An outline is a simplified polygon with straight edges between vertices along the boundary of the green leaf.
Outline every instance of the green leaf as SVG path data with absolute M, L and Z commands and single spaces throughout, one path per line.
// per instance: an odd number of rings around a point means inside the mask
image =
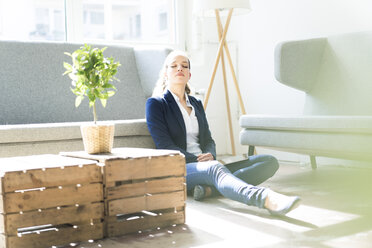
M 72 73 L 69 73 L 68 75 L 70 79 L 74 81 L 75 79 L 76 81 L 76 75 Z
M 119 79 L 113 76 L 112 79 L 116 81 L 121 81 Z M 112 81 L 112 80 L 111 79 L 111 81 Z
M 65 69 L 68 70 L 72 70 L 72 65 L 66 62 L 63 63 Z
M 117 92 L 113 91 L 108 91 L 107 93 L 109 98 L 110 97 L 111 97 Z
M 75 100 L 75 107 L 78 107 L 81 103 L 84 98 L 83 96 L 79 95 L 78 95 Z
M 105 109 L 107 103 L 107 99 L 100 99 L 102 105 Z
M 115 87 L 111 84 L 107 83 L 102 86 L 102 87 L 106 89 L 109 88 L 113 88 Z
M 101 98 L 101 93 L 97 90 L 99 89 L 94 89 L 93 93 L 96 98 Z
M 96 97 L 94 93 L 92 93 L 89 89 L 87 95 L 88 95 L 89 101 L 94 103 L 96 99 Z

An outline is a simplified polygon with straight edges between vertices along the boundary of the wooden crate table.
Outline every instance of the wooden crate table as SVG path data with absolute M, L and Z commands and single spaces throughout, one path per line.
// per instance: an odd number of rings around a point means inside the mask
M 181 224 L 185 222 L 185 209 L 186 193 L 185 178 L 186 172 L 184 155 L 177 151 L 169 150 L 162 150 L 138 148 L 115 148 L 111 154 L 90 155 L 84 152 L 74 152 L 64 153 L 64 155 L 88 159 L 94 159 L 103 165 L 103 177 L 104 187 L 106 236 L 111 237 L 161 227 L 169 226 L 175 224 Z
M 9 248 L 39 248 L 64 245 L 75 242 L 99 239 L 103 238 L 103 225 L 104 211 L 102 177 L 101 168 L 95 161 L 72 158 L 55 155 L 38 155 L 24 157 L 0 158 L 0 165 L 1 180 L 0 219 L 1 230 L 0 239 L 0 247 Z

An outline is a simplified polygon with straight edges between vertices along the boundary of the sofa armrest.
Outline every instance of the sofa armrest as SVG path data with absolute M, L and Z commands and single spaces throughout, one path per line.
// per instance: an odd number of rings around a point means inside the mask
M 326 37 L 306 40 L 281 42 L 276 47 L 274 56 L 275 70 L 275 76 L 278 81 L 293 88 L 306 92 L 310 91 L 316 81 L 323 55 L 324 48 L 326 43 Z

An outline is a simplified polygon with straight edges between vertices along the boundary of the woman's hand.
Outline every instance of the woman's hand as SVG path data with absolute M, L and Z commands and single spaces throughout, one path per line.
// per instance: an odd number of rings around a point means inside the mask
M 197 161 L 200 162 L 209 161 L 214 160 L 214 158 L 212 154 L 210 153 L 203 153 L 205 154 L 201 154 L 197 156 Z

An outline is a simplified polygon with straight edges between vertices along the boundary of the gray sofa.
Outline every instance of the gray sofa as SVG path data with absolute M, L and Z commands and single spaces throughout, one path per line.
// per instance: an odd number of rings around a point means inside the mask
M 70 89 L 70 78 L 62 75 L 65 70 L 63 66 L 64 61 L 71 63 L 71 58 L 65 55 L 64 52 L 73 52 L 83 44 L 44 42 L 30 42 L 0 41 L 0 82 L 1 88 L 0 107 L 0 157 L 5 157 L 49 153 L 57 153 L 64 151 L 83 150 L 83 145 L 81 140 L 80 123 L 94 120 L 92 111 L 88 106 L 87 98 L 77 109 L 74 105 L 75 97 Z M 91 45 L 95 47 L 108 47 L 104 54 L 106 56 L 112 56 L 122 64 L 116 76 L 121 82 L 114 82 L 117 89 L 116 95 L 109 99 L 105 110 L 98 102 L 97 111 L 99 121 L 105 121 L 109 120 L 115 122 L 115 136 L 114 147 L 128 146 L 133 147 L 155 147 L 145 124 L 145 100 L 150 96 L 162 64 L 170 49 L 165 47 L 105 45 Z
M 266 147 L 284 151 L 310 155 L 312 167 L 316 168 L 316 156 L 321 156 L 365 161 L 372 162 L 372 31 L 336 35 L 322 38 L 283 42 L 277 45 L 275 53 L 275 76 L 278 81 L 288 86 L 306 92 L 306 98 L 303 114 L 296 116 L 269 116 L 243 115 L 240 120 L 241 131 L 240 136 L 241 144 L 249 146 L 249 153 L 252 154 L 255 146 Z

